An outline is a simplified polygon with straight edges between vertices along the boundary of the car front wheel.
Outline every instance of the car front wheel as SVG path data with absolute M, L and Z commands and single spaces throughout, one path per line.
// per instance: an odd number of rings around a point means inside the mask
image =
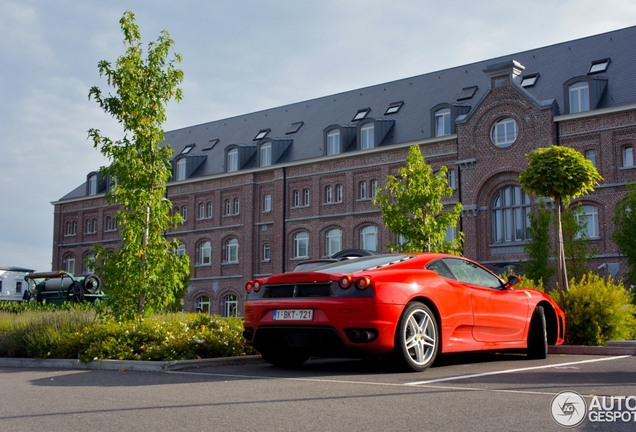
M 396 365 L 402 369 L 418 372 L 420 372 L 428 368 L 434 361 L 439 348 L 439 334 L 436 320 L 434 315 L 428 306 L 418 302 L 414 302 L 407 305 L 401 316 L 396 331 L 395 340 L 394 357 Z
M 541 306 L 537 306 L 534 311 L 531 320 L 528 334 L 527 349 L 527 357 L 533 359 L 544 359 L 547 357 L 548 347 L 547 339 L 546 322 L 544 308 Z

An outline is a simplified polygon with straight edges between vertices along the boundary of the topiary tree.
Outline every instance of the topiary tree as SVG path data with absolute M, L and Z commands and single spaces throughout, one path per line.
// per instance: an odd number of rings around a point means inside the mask
M 453 191 L 448 183 L 446 167 L 442 166 L 437 173 L 433 173 L 431 166 L 426 163 L 418 145 L 409 148 L 405 166 L 400 168 L 398 176 L 388 175 L 385 189 L 378 188 L 378 192 L 373 201 L 380 209 L 384 223 L 393 233 L 403 236 L 406 241 L 403 245 L 390 243 L 386 246 L 391 250 L 461 253 L 462 232 L 451 242 L 444 240 L 448 227 L 457 226 L 463 206 L 457 202 L 450 210 L 444 211 L 443 198 L 452 196 Z
M 568 203 L 572 199 L 592 191 L 594 186 L 598 185 L 602 178 L 592 163 L 576 150 L 568 147 L 554 145 L 546 148 L 540 148 L 527 154 L 528 168 L 519 175 L 518 180 L 526 193 L 547 197 L 555 200 L 556 210 L 557 278 L 559 287 L 563 290 L 568 291 L 567 269 L 566 271 L 561 220 L 561 214 L 563 203 Z
M 636 285 L 636 211 L 636 183 L 630 182 L 627 186 L 627 191 L 624 199 L 620 200 L 615 209 L 613 220 L 615 228 L 612 234 L 612 239 L 617 245 L 621 253 L 627 257 L 628 267 L 627 277 L 631 285 Z
M 107 302 L 116 318 L 142 317 L 155 310 L 161 310 L 174 301 L 177 294 L 183 287 L 189 272 L 189 260 L 187 255 L 177 256 L 178 241 L 167 242 L 164 232 L 181 221 L 180 215 L 170 215 L 171 203 L 166 198 L 166 184 L 172 173 L 170 159 L 172 152 L 170 147 L 160 145 L 164 138 L 162 126 L 166 119 L 166 105 L 172 99 L 180 100 L 182 95 L 178 85 L 183 81 L 183 72 L 176 67 L 182 58 L 176 53 L 172 59 L 168 58 L 174 42 L 164 30 L 156 42 L 149 44 L 147 56 L 144 60 L 140 31 L 131 12 L 126 12 L 120 20 L 126 51 L 114 65 L 104 60 L 98 63 L 99 72 L 115 90 L 115 94 L 104 95 L 98 87 L 91 87 L 88 99 L 94 99 L 102 109 L 116 119 L 123 126 L 124 138 L 116 141 L 102 135 L 98 129 L 91 129 L 88 134 L 94 145 L 112 162 L 101 173 L 112 180 L 113 189 L 105 196 L 110 204 L 118 204 L 121 208 L 116 215 L 121 234 L 121 245 L 118 251 L 109 251 L 99 245 L 95 246 L 95 269 L 107 286 Z

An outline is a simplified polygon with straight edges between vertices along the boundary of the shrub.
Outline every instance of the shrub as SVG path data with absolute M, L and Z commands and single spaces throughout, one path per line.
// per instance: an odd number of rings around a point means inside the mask
M 569 291 L 564 293 L 566 320 L 566 334 L 565 343 L 575 345 L 589 345 L 594 346 L 603 345 L 609 340 L 623 340 L 636 337 L 636 307 L 631 303 L 629 294 L 621 282 L 610 279 L 606 280 L 593 273 L 588 273 L 578 281 L 572 280 Z M 560 294 L 555 291 L 550 292 L 556 301 Z

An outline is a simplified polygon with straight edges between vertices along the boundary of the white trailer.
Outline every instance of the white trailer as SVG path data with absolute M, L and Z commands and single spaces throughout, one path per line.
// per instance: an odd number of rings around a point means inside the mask
M 0 265 L 0 301 L 4 300 L 17 301 L 23 300 L 23 298 L 25 291 L 30 291 L 33 284 L 31 281 L 25 280 L 25 276 L 30 273 L 34 272 L 34 270 L 24 268 Z

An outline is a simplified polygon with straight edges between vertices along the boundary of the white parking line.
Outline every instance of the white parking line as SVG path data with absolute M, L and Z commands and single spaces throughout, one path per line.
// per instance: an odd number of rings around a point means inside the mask
M 533 367 L 512 369 L 465 375 L 441 378 L 429 380 L 406 383 L 404 385 L 416 386 L 419 385 L 424 385 L 441 382 L 461 380 L 471 378 L 476 378 L 486 376 L 510 373 L 541 369 L 553 368 L 573 365 L 598 362 L 632 357 L 629 355 L 625 355 L 623 356 L 616 356 L 572 362 L 553 364 Z

